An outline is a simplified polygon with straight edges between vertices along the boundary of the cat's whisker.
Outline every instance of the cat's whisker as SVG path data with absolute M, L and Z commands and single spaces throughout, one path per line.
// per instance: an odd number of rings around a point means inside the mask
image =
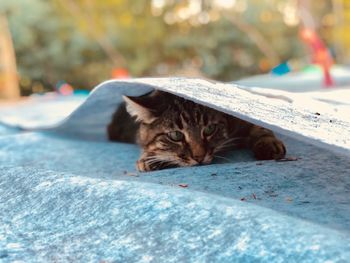
M 156 155 L 148 157 L 144 158 L 147 160 L 173 160 L 174 158 L 173 156 L 169 155 Z
M 234 141 L 244 139 L 247 137 L 234 137 L 232 138 L 231 138 L 225 141 Z
M 226 150 L 227 148 L 231 148 L 232 147 L 237 146 L 239 145 L 239 141 L 240 141 L 245 138 L 243 137 L 236 137 L 228 139 L 223 142 L 217 147 L 216 148 L 214 151 L 214 153 L 215 153 Z M 238 140 L 238 144 L 237 142 Z
M 240 144 L 233 143 L 232 144 L 228 144 L 220 145 L 214 150 L 214 153 L 221 152 L 226 150 L 230 148 L 234 148 L 232 147 L 237 146 Z
M 222 146 L 228 144 L 242 140 L 244 137 L 234 137 L 236 138 L 231 138 L 226 140 L 221 143 Z
M 239 145 L 238 143 L 232 142 L 233 143 L 228 143 L 221 145 L 220 144 L 218 148 L 226 148 L 233 147 Z
M 165 159 L 160 156 L 156 156 L 158 157 L 145 158 L 145 161 L 155 161 L 161 160 Z
M 223 147 L 225 148 L 216 149 L 218 150 L 214 151 L 214 153 L 221 153 L 226 152 L 233 148 L 234 147 Z
M 169 160 L 159 159 L 156 159 L 152 160 L 146 160 L 145 162 L 150 165 L 158 163 L 166 162 Z
M 225 142 L 221 144 L 219 144 L 218 148 L 222 147 L 226 147 L 231 145 L 235 145 L 237 143 L 233 141 L 234 142 Z
M 157 169 L 158 168 L 163 164 L 177 165 L 181 164 L 177 161 L 179 160 L 174 159 L 174 156 L 170 155 L 152 155 L 154 156 L 149 156 L 144 159 L 144 160 L 147 165 L 156 165 Z
M 246 137 L 233 137 L 235 138 L 230 138 L 225 140 L 223 143 L 225 143 L 241 140 L 245 138 Z
M 217 158 L 225 160 L 229 162 L 231 162 L 231 160 L 225 157 L 217 155 L 214 155 L 215 158 Z

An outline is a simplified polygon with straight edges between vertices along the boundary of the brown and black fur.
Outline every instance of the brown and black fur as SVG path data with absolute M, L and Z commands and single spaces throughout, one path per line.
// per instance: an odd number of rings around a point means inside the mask
M 276 138 L 272 131 L 250 123 L 210 108 L 162 91 L 155 91 L 139 97 L 124 97 L 125 102 L 119 108 L 114 115 L 112 121 L 108 127 L 108 133 L 110 140 L 139 144 L 143 150 L 140 158 L 137 162 L 138 171 L 148 171 L 174 167 L 181 167 L 202 164 L 208 164 L 220 153 L 238 147 L 247 147 L 251 149 L 257 159 L 263 160 L 284 158 L 286 151 L 284 144 Z

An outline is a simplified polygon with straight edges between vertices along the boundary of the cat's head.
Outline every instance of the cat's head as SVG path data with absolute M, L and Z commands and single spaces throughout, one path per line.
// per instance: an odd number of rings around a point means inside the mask
M 124 97 L 126 104 L 127 111 L 140 123 L 140 127 L 138 137 L 138 141 L 144 151 L 144 155 L 149 159 L 149 165 L 152 165 L 154 169 L 159 169 L 167 167 L 190 166 L 200 164 L 209 164 L 215 156 L 215 154 L 231 144 L 232 142 L 228 135 L 228 115 L 193 102 L 162 91 L 154 91 L 141 97 Z

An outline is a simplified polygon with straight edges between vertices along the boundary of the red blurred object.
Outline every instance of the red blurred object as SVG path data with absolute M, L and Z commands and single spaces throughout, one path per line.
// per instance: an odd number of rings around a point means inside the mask
M 62 95 L 67 96 L 72 95 L 74 91 L 73 87 L 69 84 L 67 83 L 62 84 L 59 88 L 59 93 Z
M 127 69 L 123 68 L 116 68 L 112 70 L 112 78 L 117 79 L 129 78 L 130 77 L 129 72 Z
M 331 55 L 325 45 L 314 30 L 307 28 L 303 28 L 300 32 L 300 36 L 305 43 L 310 47 L 312 54 L 312 62 L 321 66 L 323 70 L 324 80 L 324 85 L 327 87 L 333 86 L 334 82 L 332 77 L 330 73 L 330 69 L 333 64 L 333 60 Z

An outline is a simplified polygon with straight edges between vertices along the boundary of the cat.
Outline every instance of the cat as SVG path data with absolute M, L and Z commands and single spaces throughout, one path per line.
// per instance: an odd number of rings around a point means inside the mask
M 138 170 L 142 172 L 167 168 L 191 166 L 203 164 L 210 164 L 217 154 L 238 147 L 247 147 L 251 149 L 258 160 L 282 159 L 286 153 L 286 146 L 276 137 L 272 131 L 245 121 L 224 113 L 163 91 L 155 90 L 145 95 L 137 97 L 131 97 L 123 96 L 124 101 L 114 114 L 111 122 L 108 126 L 108 135 L 110 140 L 131 143 L 138 143 L 142 149 L 142 154 L 136 164 Z

